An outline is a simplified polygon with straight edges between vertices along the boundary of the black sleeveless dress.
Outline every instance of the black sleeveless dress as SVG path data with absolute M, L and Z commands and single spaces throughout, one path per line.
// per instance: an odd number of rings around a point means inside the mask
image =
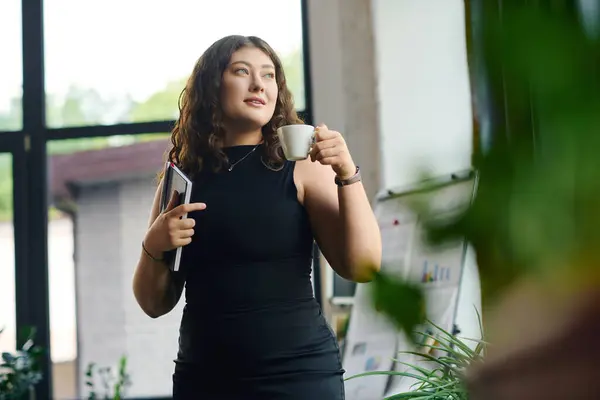
M 282 171 L 273 171 L 265 167 L 261 161 L 262 145 L 256 150 L 230 170 L 217 173 L 205 171 L 195 179 L 192 201 L 206 203 L 207 209 L 189 215 L 197 221 L 192 243 L 184 248 L 181 273 L 185 274 L 186 282 L 185 292 L 186 302 L 180 329 L 179 349 L 173 379 L 173 399 L 231 400 L 344 400 L 343 372 L 337 342 L 314 297 L 311 278 L 313 236 L 306 211 L 298 201 L 293 175 L 295 162 L 286 162 Z M 254 146 L 235 146 L 224 149 L 232 164 L 246 156 Z

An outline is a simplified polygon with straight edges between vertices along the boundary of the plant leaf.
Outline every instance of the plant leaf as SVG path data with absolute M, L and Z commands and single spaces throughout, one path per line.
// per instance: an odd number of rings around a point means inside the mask
M 393 323 L 397 328 L 407 333 L 413 341 L 416 339 L 409 334 L 425 321 L 425 299 L 421 288 L 415 284 L 400 280 L 381 272 L 376 275 L 373 283 L 372 299 L 376 309 L 386 315 Z

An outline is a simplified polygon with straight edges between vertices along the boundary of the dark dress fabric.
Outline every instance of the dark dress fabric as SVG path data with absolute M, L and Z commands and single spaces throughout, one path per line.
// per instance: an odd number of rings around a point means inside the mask
M 313 236 L 306 211 L 297 199 L 297 191 L 293 180 L 294 162 L 286 162 L 282 171 L 273 171 L 265 167 L 261 160 L 263 146 L 259 147 L 230 171 L 216 173 L 206 170 L 194 179 L 193 202 L 205 202 L 207 209 L 189 215 L 196 220 L 193 242 L 184 248 L 181 273 L 185 275 L 186 283 L 185 294 L 186 302 L 180 329 L 179 348 L 173 378 L 173 399 L 240 400 L 344 400 L 343 372 L 337 342 L 314 297 L 311 278 Z M 249 153 L 254 146 L 235 146 L 224 149 L 233 164 Z

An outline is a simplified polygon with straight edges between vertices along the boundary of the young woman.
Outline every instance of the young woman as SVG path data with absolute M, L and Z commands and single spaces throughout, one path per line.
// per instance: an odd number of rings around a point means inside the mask
M 315 143 L 308 159 L 296 162 L 286 161 L 275 130 L 282 125 L 302 123 L 296 114 L 280 60 L 269 45 L 257 37 L 229 36 L 214 43 L 199 59 L 180 99 L 180 117 L 172 133 L 172 147 L 168 157 L 194 180 L 192 204 L 178 206 L 172 201 L 167 210 L 159 214 L 160 184 L 157 191 L 133 284 L 134 295 L 144 312 L 154 318 L 168 313 L 178 302 L 185 282 L 186 303 L 180 328 L 179 350 L 175 366 L 173 394 L 175 399 L 342 400 L 344 396 L 340 355 L 335 339 L 315 300 L 311 282 L 312 248 L 314 238 L 332 267 L 341 276 L 357 282 L 367 282 L 380 267 L 381 241 L 378 227 L 360 179 L 360 175 L 341 134 L 322 125 L 317 128 Z M 171 273 L 162 260 L 162 253 L 184 245 L 181 272 Z M 179 218 L 188 211 L 188 218 Z

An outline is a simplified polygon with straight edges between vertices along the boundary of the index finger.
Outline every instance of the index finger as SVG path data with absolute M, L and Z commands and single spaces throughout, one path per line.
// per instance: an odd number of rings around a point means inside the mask
M 202 210 L 206 208 L 206 204 L 197 202 L 197 203 L 182 204 L 174 208 L 171 212 L 175 215 L 181 216 L 181 215 L 195 211 L 197 211 Z
M 330 130 L 325 127 L 325 128 L 316 129 L 316 133 L 315 135 L 317 140 L 319 141 L 324 140 L 331 139 L 339 135 L 339 133 L 335 131 Z

